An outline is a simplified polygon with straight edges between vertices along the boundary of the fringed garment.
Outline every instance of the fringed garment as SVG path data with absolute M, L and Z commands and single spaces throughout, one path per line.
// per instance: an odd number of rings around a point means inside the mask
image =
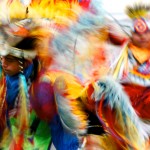
M 1 138 L 1 142 L 0 147 L 4 149 L 14 149 L 18 150 L 27 149 L 31 150 L 36 149 L 48 149 L 50 143 L 51 137 L 49 125 L 45 122 L 40 120 L 32 109 L 30 103 L 30 101 L 26 101 L 25 97 L 22 97 L 25 93 L 23 92 L 28 92 L 28 90 L 31 84 L 31 80 L 33 73 L 33 64 L 31 64 L 24 72 L 24 76 L 26 77 L 21 80 L 27 81 L 28 87 L 26 87 L 24 83 L 20 86 L 20 75 L 13 76 L 11 77 L 6 75 L 6 84 L 1 84 L 1 88 L 4 87 L 2 86 L 7 87 L 7 93 L 6 91 L 1 94 L 6 94 L 6 99 L 4 99 L 5 104 L 7 101 L 7 108 L 3 106 L 2 112 L 6 112 L 2 115 L 6 117 L 6 121 L 4 120 L 2 121 L 6 122 L 5 128 L 3 132 L 3 134 Z M 21 86 L 26 89 L 24 90 L 26 91 L 22 91 L 22 94 L 20 98 L 20 94 Z M 3 125 L 3 122 L 1 122 L 1 125 Z M 0 96 L 1 98 L 3 95 Z M 5 76 L 4 79 L 5 81 Z

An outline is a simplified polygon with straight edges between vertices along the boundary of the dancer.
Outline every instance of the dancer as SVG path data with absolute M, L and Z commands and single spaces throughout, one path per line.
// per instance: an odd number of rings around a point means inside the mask
M 150 44 L 149 39 L 150 41 L 150 35 L 149 22 L 150 22 L 148 14 L 150 8 L 146 5 L 142 4 L 140 5 L 136 5 L 132 7 L 127 7 L 127 13 L 129 17 L 133 19 L 132 23 L 131 36 L 129 41 L 125 47 L 124 48 L 121 55 L 118 60 L 118 62 L 114 65 L 113 74 L 114 78 L 120 81 L 122 84 L 125 90 L 129 96 L 132 103 L 132 105 L 135 109 L 137 113 L 142 119 L 149 120 L 149 91 L 149 60 L 150 56 L 149 54 Z
M 12 16 L 9 18 L 13 23 L 8 22 L 8 23 L 1 27 L 1 48 L 0 52 L 1 58 L 1 77 L 0 81 L 1 83 L 0 92 L 2 100 L 1 103 L 1 109 L 2 107 L 1 116 L 2 121 L 1 124 L 1 142 L 0 146 L 5 149 L 49 149 L 52 141 L 56 149 L 66 149 L 75 150 L 79 148 L 81 144 L 78 133 L 81 127 L 82 134 L 86 132 L 87 121 L 85 113 L 81 111 L 82 117 L 74 117 L 79 124 L 73 124 L 74 128 L 74 132 L 66 130 L 62 125 L 63 123 L 57 110 L 57 105 L 55 99 L 55 91 L 53 85 L 57 77 L 63 76 L 73 82 L 66 84 L 72 84 L 75 89 L 78 88 L 78 90 L 74 93 L 79 93 L 83 88 L 82 84 L 71 74 L 58 71 L 49 71 L 48 68 L 50 67 L 52 59 L 52 54 L 50 48 L 50 43 L 54 36 L 49 27 L 44 25 L 45 19 L 31 17 L 28 8 L 25 14 L 20 12 L 19 16 L 12 12 Z M 25 8 L 17 1 L 18 5 L 23 9 Z M 71 90 L 72 98 L 73 100 L 75 95 Z M 13 7 L 14 2 L 12 2 L 10 7 Z M 48 25 L 54 25 L 53 23 Z M 24 16 L 29 18 L 24 18 Z M 17 22 L 13 22 L 14 20 Z M 76 103 L 73 105 L 77 105 Z M 79 130 L 78 132 L 75 130 Z
M 127 14 L 132 17 L 133 21 L 131 32 L 131 36 L 129 42 L 125 45 L 123 49 L 110 70 L 109 75 L 96 81 L 95 83 L 89 84 L 83 98 L 84 98 L 85 104 L 89 106 L 93 111 L 95 110 L 99 119 L 103 126 L 106 131 L 106 135 L 99 139 L 103 145 L 105 150 L 110 148 L 108 142 L 111 146 L 113 142 L 114 144 L 112 149 L 144 149 L 142 150 L 149 149 L 149 123 L 145 124 L 144 122 L 149 120 L 149 57 L 149 47 L 150 49 L 149 36 L 150 33 L 149 28 L 149 19 L 148 15 L 149 7 L 145 5 L 136 5 L 132 7 L 127 7 Z M 107 141 L 107 144 L 104 144 L 104 141 Z M 87 94 L 88 100 L 85 98 Z M 112 76 L 110 75 L 112 72 Z

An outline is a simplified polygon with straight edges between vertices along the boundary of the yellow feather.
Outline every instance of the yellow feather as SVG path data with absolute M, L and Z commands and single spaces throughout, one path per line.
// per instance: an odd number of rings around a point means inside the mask
M 64 23 L 67 21 L 63 18 L 71 18 L 72 20 L 76 20 L 78 16 L 78 15 L 82 10 L 77 1 L 78 0 L 76 0 L 72 2 L 60 0 L 55 0 L 55 3 L 54 0 L 50 0 L 34 1 L 28 6 L 28 14 L 27 11 L 27 7 L 26 7 L 22 4 L 21 4 L 19 0 L 14 0 L 9 6 L 9 13 L 10 19 L 11 21 L 15 20 L 19 20 L 27 18 L 45 18 L 52 19 L 59 23 Z
M 67 86 L 67 91 L 68 95 L 67 98 L 71 99 L 75 99 L 79 97 L 80 97 L 80 95 L 82 91 L 84 88 L 83 84 L 82 86 L 81 84 L 74 75 L 73 75 L 69 73 L 65 73 L 65 72 L 50 70 L 52 71 L 49 71 L 46 73 L 46 77 L 49 78 L 52 83 L 53 84 L 57 78 L 61 78 L 60 77 L 64 79 Z

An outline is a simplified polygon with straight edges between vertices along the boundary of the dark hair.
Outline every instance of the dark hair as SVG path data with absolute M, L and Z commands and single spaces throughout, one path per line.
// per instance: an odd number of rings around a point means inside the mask
M 14 47 L 25 50 L 35 50 L 36 48 L 36 43 L 38 39 L 35 37 L 25 37 L 25 38 L 15 45 Z M 38 70 L 39 63 L 37 58 L 34 58 L 32 62 L 33 62 L 34 68 L 34 72 L 33 70 L 30 80 L 31 78 L 31 82 L 32 81 L 36 78 Z M 20 61 L 22 61 L 24 64 L 24 61 L 27 61 L 23 58 L 21 58 Z
M 14 46 L 15 47 L 20 49 L 29 50 L 34 50 L 36 48 L 36 44 L 37 38 L 33 37 L 25 37 L 25 38 Z

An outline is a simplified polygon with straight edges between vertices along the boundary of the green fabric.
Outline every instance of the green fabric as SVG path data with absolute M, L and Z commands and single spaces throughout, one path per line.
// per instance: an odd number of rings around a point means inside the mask
M 48 146 L 49 146 L 51 140 L 51 136 L 50 129 L 48 125 L 49 124 L 45 122 L 40 120 L 40 121 L 37 127 L 36 132 L 31 135 L 29 131 L 28 130 L 26 134 L 25 135 L 25 139 L 24 137 L 25 142 L 24 143 L 24 148 L 22 149 L 27 150 L 48 150 Z M 18 130 L 17 125 L 17 118 L 11 117 L 10 120 L 11 127 L 13 135 L 14 138 L 16 134 L 17 135 Z M 30 126 L 31 126 L 34 120 L 37 116 L 36 116 L 35 112 L 32 111 L 31 115 L 30 113 L 30 120 L 29 122 Z M 8 148 L 8 144 L 9 146 L 10 138 L 8 142 L 6 142 L 7 144 L 7 147 L 6 144 L 4 150 L 7 150 Z
M 45 122 L 41 121 L 37 129 L 37 131 L 35 135 L 35 148 L 41 147 L 40 148 L 40 150 L 47 150 L 51 139 L 50 133 L 49 129 L 50 130 L 48 126 Z

